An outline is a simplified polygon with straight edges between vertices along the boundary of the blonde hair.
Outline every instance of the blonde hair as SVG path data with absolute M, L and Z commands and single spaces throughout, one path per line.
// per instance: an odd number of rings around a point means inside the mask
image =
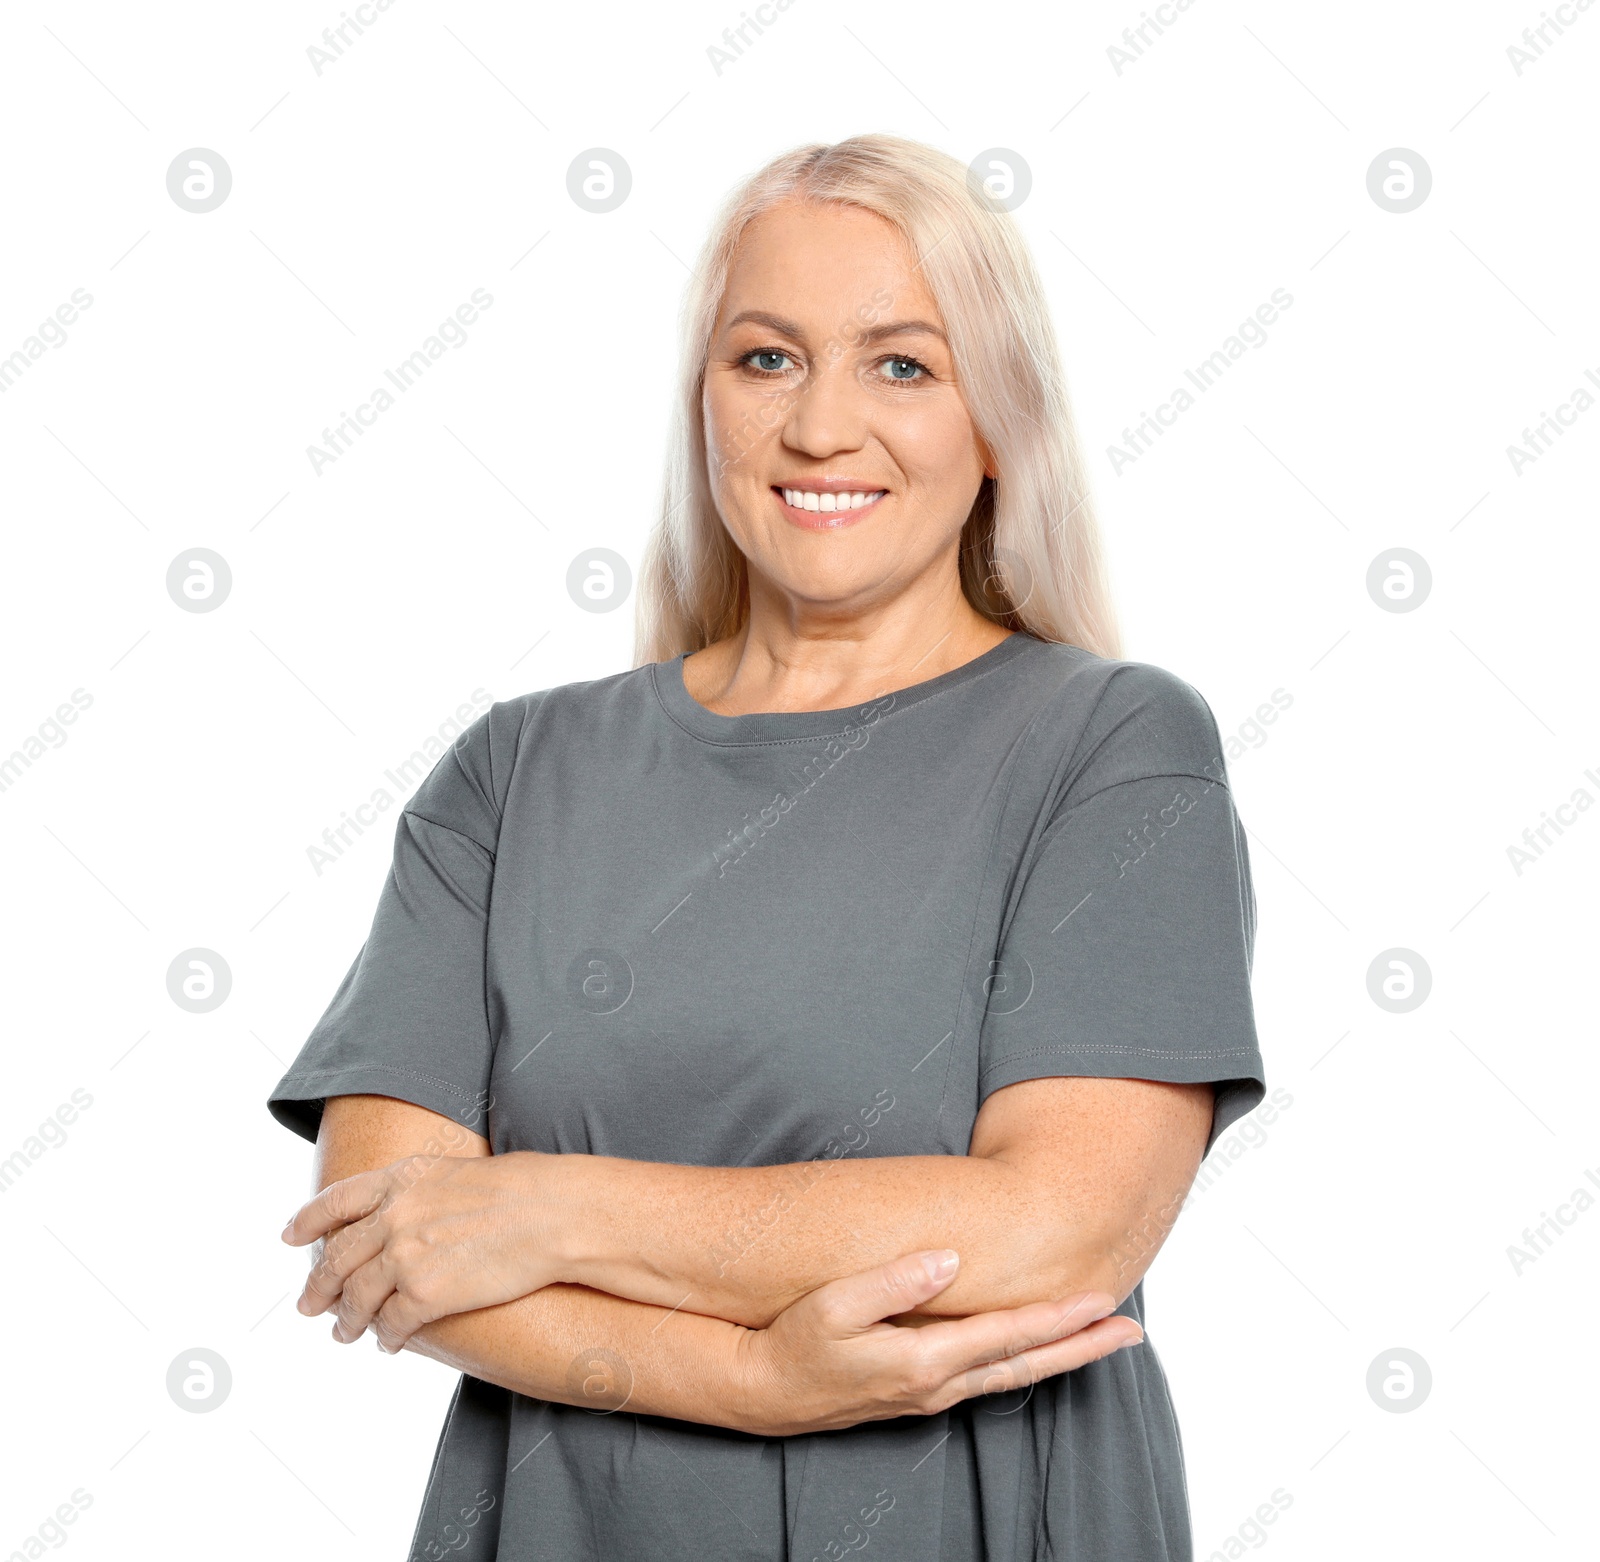
M 1045 295 L 1029 251 L 1012 219 L 981 192 L 957 159 L 923 144 L 881 134 L 790 150 L 757 172 L 729 196 L 702 251 L 685 301 L 679 393 L 669 448 L 661 515 L 646 547 L 636 605 L 634 665 L 663 661 L 725 639 L 741 630 L 750 611 L 745 561 L 714 508 L 701 401 L 711 339 L 740 236 L 753 218 L 787 198 L 843 203 L 878 214 L 903 234 L 943 318 L 962 398 L 1000 476 L 984 478 L 961 536 L 960 565 L 964 593 L 979 613 L 1009 628 L 1116 658 L 1120 642 L 1082 460 Z

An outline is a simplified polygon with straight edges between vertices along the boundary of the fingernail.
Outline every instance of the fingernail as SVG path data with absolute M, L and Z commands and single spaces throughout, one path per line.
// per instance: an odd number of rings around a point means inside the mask
M 292 1216 L 283 1229 L 281 1235 L 281 1240 L 288 1242 L 293 1234 L 294 1220 Z
M 959 1256 L 954 1250 L 945 1250 L 923 1255 L 923 1263 L 930 1280 L 937 1281 L 945 1280 L 954 1273 L 959 1262 Z
M 1131 1346 L 1143 1343 L 1144 1336 L 1141 1330 L 1135 1335 L 1120 1342 L 1114 1349 L 1119 1350 Z

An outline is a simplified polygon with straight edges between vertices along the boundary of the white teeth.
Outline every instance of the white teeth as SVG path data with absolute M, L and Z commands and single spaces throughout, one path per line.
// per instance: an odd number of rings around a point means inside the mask
M 815 512 L 829 512 L 861 508 L 883 496 L 884 490 L 862 491 L 839 493 L 818 493 L 813 491 L 785 488 L 782 492 L 785 501 L 793 507 Z

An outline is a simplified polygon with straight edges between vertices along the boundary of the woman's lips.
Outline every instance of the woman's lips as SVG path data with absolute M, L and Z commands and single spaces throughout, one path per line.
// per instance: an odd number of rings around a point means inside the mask
M 788 519 L 795 524 L 814 529 L 827 529 L 849 524 L 873 508 L 887 494 L 887 490 L 867 488 L 821 488 L 774 485 L 772 491 L 778 498 Z

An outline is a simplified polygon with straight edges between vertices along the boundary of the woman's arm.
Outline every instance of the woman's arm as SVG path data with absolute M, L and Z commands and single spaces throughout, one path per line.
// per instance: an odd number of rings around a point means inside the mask
M 667 1327 L 668 1311 L 573 1286 L 558 1285 L 494 1306 L 440 1318 L 415 1332 L 404 1348 L 535 1398 L 600 1407 L 617 1398 L 622 1375 L 613 1370 L 609 1379 L 580 1357 L 602 1351 L 629 1365 L 623 1393 L 631 1392 L 630 1410 L 731 1425 L 740 1413 L 735 1372 L 744 1328 L 696 1314 L 678 1314 Z M 326 1103 L 316 1145 L 314 1180 L 319 1190 L 369 1170 L 415 1157 L 489 1158 L 487 1139 L 427 1109 L 380 1095 L 335 1096 Z M 360 1335 L 335 1323 L 335 1338 L 346 1344 Z M 336 1244 L 335 1233 L 322 1246 Z
M 961 1253 L 961 1275 L 919 1310 L 934 1316 L 960 1316 L 1095 1288 L 1123 1300 L 1150 1266 L 1194 1180 L 1211 1122 L 1212 1086 L 1080 1077 L 1029 1080 L 996 1091 L 980 1110 L 967 1156 L 859 1157 L 773 1167 L 709 1168 L 576 1156 L 528 1169 L 533 1180 L 546 1179 L 558 1215 L 548 1221 L 563 1277 L 642 1301 L 667 1302 L 759 1328 L 811 1289 L 914 1248 L 950 1247 Z
M 1084 1364 L 1143 1337 L 1131 1320 L 1107 1317 L 1113 1298 L 1096 1293 L 916 1330 L 898 1329 L 880 1320 L 920 1306 L 948 1283 L 913 1255 L 828 1286 L 785 1310 L 767 1329 L 753 1330 L 682 1308 L 653 1307 L 568 1283 L 428 1323 L 411 1335 L 404 1347 L 520 1393 L 563 1403 L 668 1416 L 766 1435 L 836 1428 L 893 1415 L 934 1412 L 975 1394 L 1001 1391 Z M 486 1140 L 425 1109 L 380 1096 L 350 1096 L 328 1101 L 318 1139 L 316 1182 L 321 1189 L 381 1165 L 493 1160 Z M 341 1312 L 334 1337 L 347 1341 L 360 1336 Z M 349 1236 L 336 1230 L 323 1244 L 332 1249 Z
M 358 1219 L 362 1230 L 324 1258 L 308 1281 L 308 1308 L 319 1311 L 338 1297 L 355 1334 L 380 1314 L 385 1333 L 403 1340 L 422 1321 L 563 1282 L 761 1329 L 815 1288 L 917 1249 L 954 1248 L 962 1257 L 956 1281 L 916 1308 L 926 1316 L 961 1317 L 1096 1289 L 1123 1300 L 1153 1261 L 1192 1183 L 1210 1126 L 1212 1086 L 1072 1077 L 1025 1081 L 997 1091 L 983 1104 L 967 1156 L 851 1158 L 752 1168 L 696 1167 L 580 1155 L 511 1154 L 475 1167 L 415 1161 L 344 1182 L 306 1206 L 297 1219 L 301 1239 Z

